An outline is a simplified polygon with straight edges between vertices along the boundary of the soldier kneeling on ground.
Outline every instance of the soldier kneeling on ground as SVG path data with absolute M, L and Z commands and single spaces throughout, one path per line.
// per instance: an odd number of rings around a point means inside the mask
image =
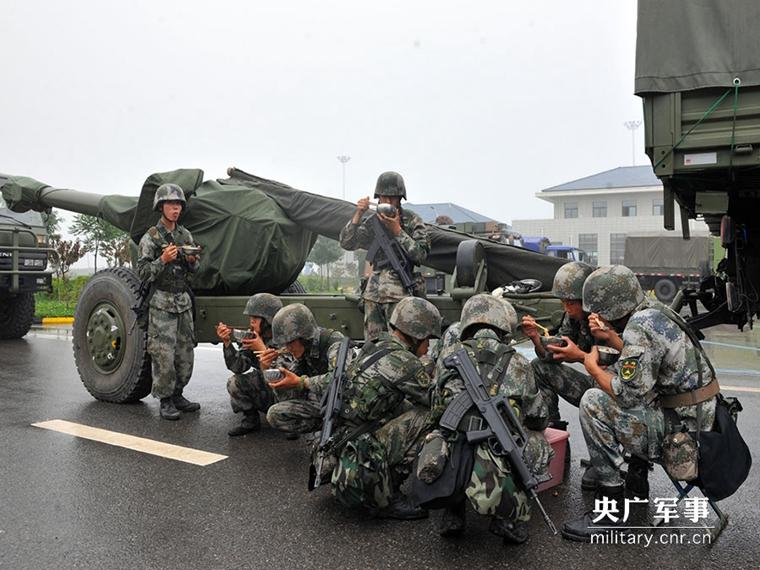
M 286 359 L 282 358 L 274 347 L 271 327 L 274 316 L 282 307 L 282 302 L 274 295 L 267 293 L 259 293 L 250 297 L 243 312 L 249 319 L 249 328 L 246 335 L 238 341 L 242 347 L 237 349 L 233 343 L 232 335 L 233 329 L 220 321 L 216 328 L 217 337 L 223 342 L 223 352 L 226 366 L 234 374 L 228 379 L 227 388 L 230 395 L 232 409 L 234 413 L 242 412 L 243 416 L 241 424 L 229 430 L 228 434 L 232 437 L 240 436 L 261 429 L 260 412 L 266 413 L 275 400 L 274 393 L 265 380 L 262 371 L 272 368 L 276 360 L 278 366 L 287 366 Z

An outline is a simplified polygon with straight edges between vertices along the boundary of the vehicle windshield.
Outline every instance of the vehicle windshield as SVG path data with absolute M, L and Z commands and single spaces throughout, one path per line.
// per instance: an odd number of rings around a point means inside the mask
M 41 215 L 39 212 L 30 211 L 22 213 L 14 212 L 8 209 L 2 197 L 0 195 L 0 224 L 5 225 L 13 225 L 19 222 L 35 227 L 42 227 L 44 226 Z

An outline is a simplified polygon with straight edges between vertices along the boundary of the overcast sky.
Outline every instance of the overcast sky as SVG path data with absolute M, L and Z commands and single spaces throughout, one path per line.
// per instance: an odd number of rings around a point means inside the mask
M 0 172 L 34 177 L 51 185 L 101 193 L 137 194 L 148 174 L 185 167 L 204 169 L 207 178 L 222 178 L 230 165 L 310 191 L 341 197 L 340 153 L 352 156 L 346 168 L 346 195 L 351 201 L 372 192 L 378 173 L 394 169 L 404 174 L 411 202 L 455 202 L 501 221 L 551 216 L 551 207 L 534 196 L 541 189 L 632 162 L 631 134 L 622 123 L 641 119 L 641 101 L 633 95 L 636 13 L 635 1 L 394 1 L 374 2 L 323 0 L 319 2 L 199 1 L 67 1 L 4 0 L 0 6 L 0 114 Z M 636 164 L 650 164 L 643 153 L 643 127 L 637 131 Z

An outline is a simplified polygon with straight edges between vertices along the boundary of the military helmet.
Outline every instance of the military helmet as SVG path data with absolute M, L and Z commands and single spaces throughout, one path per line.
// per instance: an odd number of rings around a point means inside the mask
M 497 297 L 502 303 L 507 311 L 508 319 L 507 321 L 510 327 L 511 332 L 514 332 L 518 325 L 518 318 L 517 313 L 512 304 L 506 299 L 502 297 Z
M 250 297 L 242 314 L 252 317 L 259 317 L 264 319 L 271 325 L 275 315 L 283 306 L 279 298 L 269 293 L 259 293 Z
M 305 305 L 298 303 L 285 306 L 277 312 L 272 320 L 273 343 L 279 346 L 283 346 L 297 339 L 301 339 L 315 341 L 319 338 L 319 327 L 311 311 Z
M 465 304 L 462 309 L 460 326 L 461 330 L 461 338 L 466 339 L 472 336 L 471 327 L 479 324 L 493 327 L 507 334 L 511 334 L 512 330 L 512 321 L 505 301 L 487 293 L 481 293 L 470 298 Z M 516 321 L 516 314 L 513 320 Z
M 424 340 L 431 337 L 439 338 L 442 318 L 437 308 L 427 300 L 417 297 L 404 297 L 396 306 L 390 318 L 390 325 L 410 337 L 420 340 Z
M 184 208 L 186 201 L 183 189 L 179 185 L 172 183 L 166 183 L 159 186 L 154 195 L 153 209 L 157 211 L 159 210 L 162 202 L 169 201 L 178 201 L 182 202 Z
M 391 171 L 381 173 L 378 179 L 376 185 L 374 196 L 376 199 L 380 196 L 399 196 L 406 199 L 406 190 L 403 178 L 399 173 Z
M 586 263 L 574 261 L 565 264 L 560 267 L 555 275 L 552 290 L 553 295 L 563 300 L 581 300 L 583 296 L 583 285 L 586 279 L 595 269 Z
M 613 321 L 621 318 L 629 314 L 640 304 L 644 301 L 645 296 L 641 286 L 633 272 L 628 268 L 622 265 L 612 265 L 598 268 L 589 275 L 583 287 L 583 310 L 589 313 L 596 313 L 608 321 Z

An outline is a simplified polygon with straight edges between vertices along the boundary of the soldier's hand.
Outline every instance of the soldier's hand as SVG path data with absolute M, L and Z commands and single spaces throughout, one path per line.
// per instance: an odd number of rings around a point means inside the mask
M 229 346 L 231 340 L 230 335 L 231 337 L 231 329 L 223 323 L 219 322 L 216 327 L 216 333 L 218 337 L 223 343 L 225 347 Z
M 283 378 L 277 382 L 269 384 L 271 387 L 277 390 L 283 390 L 299 388 L 301 385 L 301 377 L 286 368 L 280 367 L 279 369 L 283 375 Z
M 178 247 L 174 244 L 169 244 L 163 251 L 161 257 L 162 263 L 167 264 L 173 262 L 177 258 L 178 254 Z
M 609 341 L 613 335 L 617 335 L 608 322 L 596 313 L 591 313 L 588 318 L 589 327 L 592 335 L 595 339 L 602 341 Z
M 532 339 L 536 339 L 540 336 L 537 328 L 535 319 L 530 315 L 524 315 L 522 318 L 522 328 L 523 332 L 527 337 Z
M 391 217 L 385 215 L 378 212 L 378 217 L 382 223 L 383 223 L 393 236 L 397 236 L 400 235 L 401 231 L 400 213 L 399 209 L 396 209 L 395 216 Z
M 567 346 L 549 345 L 545 348 L 554 355 L 553 358 L 555 361 L 568 362 L 584 362 L 587 353 L 583 351 L 567 336 L 561 337 L 567 342 Z
M 269 348 L 265 348 L 265 352 L 259 356 L 259 362 L 262 369 L 269 369 L 272 365 L 276 358 L 278 357 L 279 353 L 276 349 Z
M 248 338 L 243 338 L 241 341 L 243 348 L 252 351 L 256 352 L 268 350 L 262 339 L 254 332 L 250 332 Z
M 193 264 L 197 261 L 199 260 L 199 256 L 195 255 L 186 255 L 185 258 L 188 263 Z
M 602 368 L 599 364 L 599 352 L 597 347 L 593 346 L 590 352 L 585 355 L 583 362 L 584 366 L 588 372 Z
M 357 210 L 363 213 L 368 210 L 370 202 L 370 200 L 369 196 L 362 198 L 357 201 Z

